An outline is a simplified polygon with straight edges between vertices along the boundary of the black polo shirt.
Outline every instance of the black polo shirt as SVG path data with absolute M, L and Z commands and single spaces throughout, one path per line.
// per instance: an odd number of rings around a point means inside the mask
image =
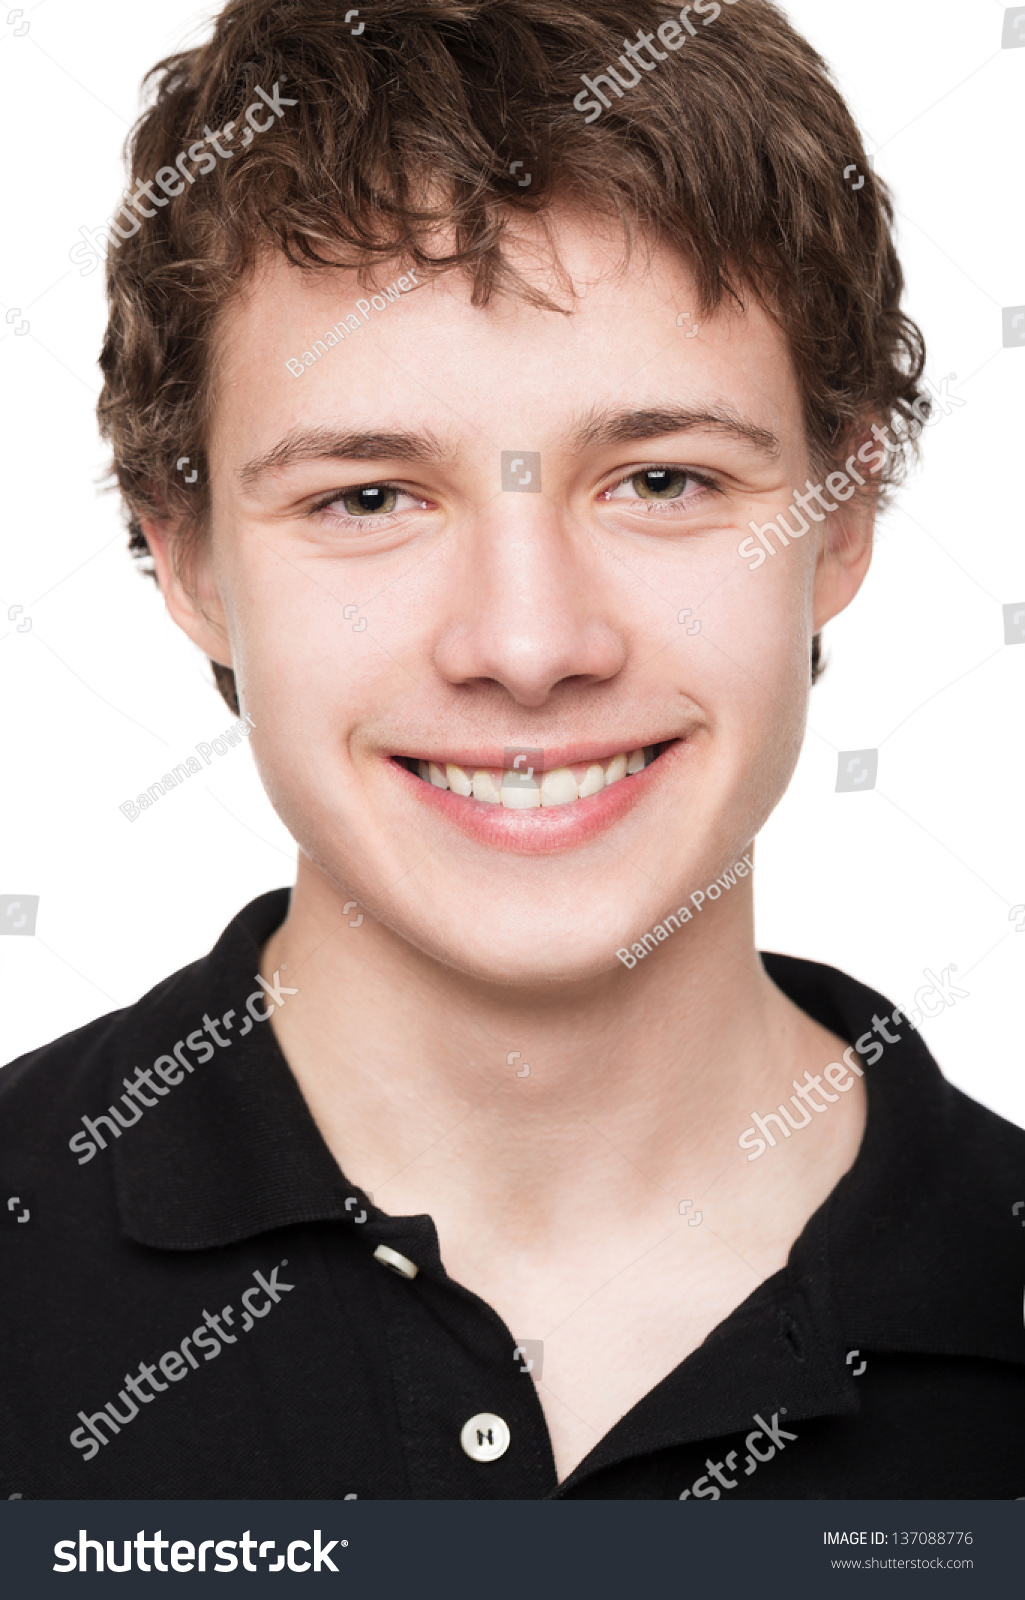
M 526 1349 L 486 1303 L 447 1276 L 430 1216 L 388 1217 L 342 1175 L 320 1136 L 267 1023 L 277 997 L 256 981 L 260 950 L 288 909 L 285 889 L 259 897 L 230 924 L 210 955 L 162 983 L 141 1000 L 15 1062 L 0 1073 L 0 1183 L 3 1304 L 0 1320 L 0 1495 L 30 1498 L 1019 1498 L 1025 1496 L 1025 1211 L 1025 1134 L 950 1086 L 909 1027 L 866 1074 L 869 1122 L 857 1161 L 805 1227 L 788 1260 L 619 1421 L 560 1486 Z M 827 1029 L 852 1042 L 893 1006 L 828 966 L 770 954 L 763 959 L 773 982 Z

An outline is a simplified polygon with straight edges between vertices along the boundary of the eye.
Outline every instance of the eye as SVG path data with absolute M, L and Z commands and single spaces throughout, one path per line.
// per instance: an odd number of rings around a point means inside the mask
M 682 471 L 666 468 L 651 468 L 633 475 L 629 481 L 631 485 L 642 499 L 653 500 L 671 500 L 680 498 L 688 481 L 687 474 Z
M 646 510 L 655 510 L 661 505 L 677 509 L 690 508 L 692 504 L 703 500 L 707 492 L 717 492 L 717 486 L 709 479 L 692 471 L 672 466 L 650 466 L 634 472 L 602 493 L 599 498 L 605 502 L 642 504 Z
M 369 485 L 347 491 L 341 498 L 341 503 L 347 513 L 352 516 L 359 516 L 378 513 L 387 513 L 394 510 L 398 499 L 398 491 L 389 485 Z
M 386 522 L 394 515 L 400 516 L 408 511 L 430 509 L 427 501 L 392 484 L 377 483 L 353 486 L 324 496 L 310 508 L 309 516 L 318 517 L 355 531 L 362 531 L 377 523 Z

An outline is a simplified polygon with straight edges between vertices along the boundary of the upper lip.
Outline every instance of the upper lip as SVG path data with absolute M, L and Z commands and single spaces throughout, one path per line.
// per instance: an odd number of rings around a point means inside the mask
M 535 743 L 511 744 L 470 752 L 468 747 L 450 746 L 441 751 L 426 741 L 423 746 L 392 750 L 392 758 L 422 759 L 442 767 L 450 763 L 466 770 L 510 770 L 518 753 L 541 749 L 542 753 L 542 770 L 547 771 L 588 762 L 603 763 L 620 754 L 629 754 L 637 749 L 674 742 L 685 735 L 675 734 L 633 739 L 622 742 L 614 742 L 607 739 L 590 741 L 582 740 L 550 745 Z

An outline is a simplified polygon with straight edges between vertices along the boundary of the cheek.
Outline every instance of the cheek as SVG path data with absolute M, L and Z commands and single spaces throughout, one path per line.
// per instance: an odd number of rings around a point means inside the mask
M 702 634 L 709 699 L 715 705 L 718 734 L 739 784 L 741 804 L 749 801 L 764 817 L 789 783 L 803 742 L 811 674 L 810 593 L 807 557 L 788 549 L 777 560 L 792 554 L 795 558 L 790 570 L 742 572 L 740 579 L 724 587 L 718 607 L 711 600 Z
M 740 667 L 773 688 L 792 679 L 796 660 L 808 656 L 810 674 L 811 628 L 818 549 L 817 536 L 810 535 L 768 555 L 762 565 L 751 571 L 747 559 L 738 555 L 736 547 L 720 551 L 727 564 L 720 564 L 715 588 L 710 593 L 706 608 L 714 634 L 714 642 Z
M 244 529 L 237 535 L 232 557 L 224 562 L 221 588 L 237 674 L 264 694 L 293 692 L 301 684 L 313 700 L 330 692 L 333 684 L 358 682 L 371 660 L 363 637 L 370 627 L 358 604 L 360 589 L 366 589 L 345 566 L 299 553 L 271 529 Z
M 262 559 L 232 573 L 230 583 L 222 589 L 236 677 L 242 702 L 257 723 L 254 750 L 261 773 L 274 790 L 295 785 L 301 767 L 307 768 L 302 781 L 309 782 L 314 765 L 334 767 L 344 755 L 352 729 L 381 695 L 380 679 L 390 668 L 390 658 L 374 639 L 380 629 L 342 589 L 341 578 L 324 564 L 302 566 L 268 550 Z M 345 774 L 334 771 L 334 782 Z
M 770 595 L 768 584 L 765 593 L 753 603 L 732 605 L 712 643 L 718 644 L 738 672 L 747 681 L 746 710 L 749 715 L 768 720 L 787 719 L 796 704 L 802 703 L 810 676 L 810 623 L 807 602 L 798 594 Z

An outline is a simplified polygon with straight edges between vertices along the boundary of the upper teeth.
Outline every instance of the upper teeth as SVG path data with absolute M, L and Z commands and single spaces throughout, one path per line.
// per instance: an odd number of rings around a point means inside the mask
M 657 745 L 614 756 L 604 761 L 558 767 L 536 778 L 532 770 L 469 769 L 452 763 L 443 766 L 420 759 L 416 767 L 420 777 L 436 786 L 485 803 L 500 804 L 509 809 L 560 806 L 595 795 L 626 776 L 638 773 L 655 758 Z

